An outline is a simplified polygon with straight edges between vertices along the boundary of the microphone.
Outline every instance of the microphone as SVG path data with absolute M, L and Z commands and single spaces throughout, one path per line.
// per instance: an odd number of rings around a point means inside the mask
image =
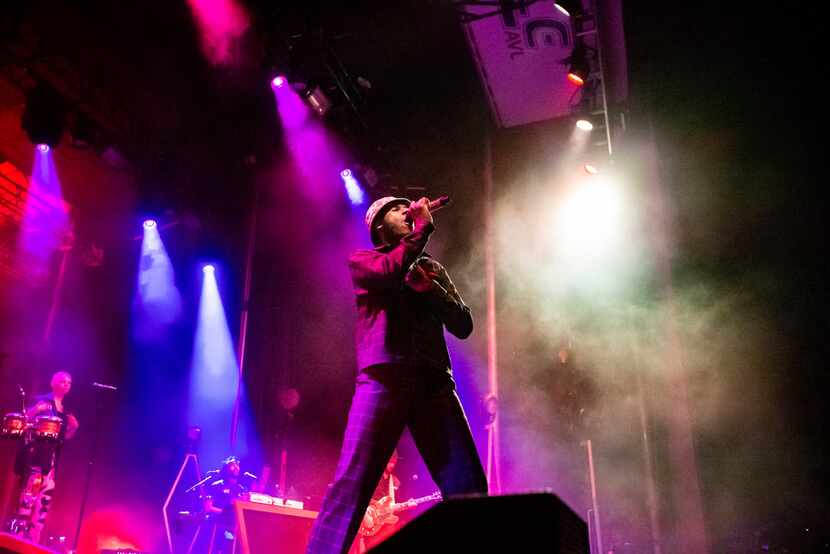
M 429 202 L 428 207 L 430 212 L 434 212 L 450 204 L 451 200 L 447 194 Z M 408 212 L 407 218 L 410 219 L 411 217 Z M 409 209 L 411 210 L 411 204 Z
M 450 204 L 451 200 L 447 194 L 429 202 L 429 210 L 432 212 L 445 207 Z
M 20 395 L 24 397 L 26 396 L 25 390 L 23 388 L 20 384 L 17 384 L 18 390 Z
M 259 478 L 256 475 L 246 471 L 242 475 L 243 477 L 247 477 L 255 480 Z
M 98 382 L 94 382 L 90 385 L 97 388 L 110 390 L 115 391 L 117 390 L 117 387 L 112 385 L 99 383 Z

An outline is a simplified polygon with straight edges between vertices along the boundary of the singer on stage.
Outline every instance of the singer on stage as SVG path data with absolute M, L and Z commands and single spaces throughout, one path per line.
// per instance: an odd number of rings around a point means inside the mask
M 405 427 L 409 428 L 418 449 L 444 498 L 454 495 L 487 492 L 487 483 L 464 412 L 457 396 L 443 329 L 462 339 L 471 335 L 473 324 L 470 310 L 463 302 L 445 269 L 424 251 L 430 235 L 435 231 L 429 200 L 425 198 L 412 202 L 406 198 L 384 197 L 374 202 L 367 211 L 365 219 L 375 249 L 354 252 L 349 260 L 358 313 L 356 332 L 358 373 L 341 452 L 334 479 L 313 527 L 307 553 L 346 553 L 355 536 L 374 489 Z

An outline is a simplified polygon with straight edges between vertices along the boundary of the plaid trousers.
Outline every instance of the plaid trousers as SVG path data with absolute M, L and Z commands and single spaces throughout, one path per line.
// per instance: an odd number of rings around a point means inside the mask
M 334 481 L 326 495 L 311 532 L 306 554 L 346 553 L 354 539 L 368 504 L 386 465 L 404 430 L 408 427 L 432 477 L 444 498 L 461 494 L 487 493 L 487 482 L 467 420 L 455 390 L 455 385 L 450 373 L 432 368 L 395 365 L 380 365 L 367 368 L 359 372 Z

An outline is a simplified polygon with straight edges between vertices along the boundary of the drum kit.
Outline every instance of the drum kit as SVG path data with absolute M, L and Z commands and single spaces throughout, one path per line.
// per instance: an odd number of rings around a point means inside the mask
M 21 488 L 16 510 L 5 521 L 3 527 L 4 531 L 31 539 L 37 540 L 48 508 L 48 499 L 44 500 L 54 486 L 53 476 L 54 456 L 59 442 L 63 423 L 61 418 L 53 415 L 41 415 L 27 416 L 25 412 L 12 412 L 4 414 L 0 430 L 0 438 L 16 441 L 25 460 L 21 484 Z
M 27 444 L 33 441 L 54 442 L 58 441 L 63 423 L 61 418 L 57 416 L 45 415 L 38 415 L 34 417 L 27 417 L 24 413 L 12 412 L 4 415 L 0 432 L 0 437 L 5 439 L 22 440 Z

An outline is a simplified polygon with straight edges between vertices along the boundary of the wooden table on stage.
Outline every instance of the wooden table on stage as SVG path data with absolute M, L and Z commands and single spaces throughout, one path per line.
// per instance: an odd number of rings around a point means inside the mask
M 258 554 L 263 552 L 286 554 L 303 554 L 312 525 L 319 512 L 296 508 L 241 500 L 237 500 L 233 503 L 239 531 L 238 536 L 242 554 Z

